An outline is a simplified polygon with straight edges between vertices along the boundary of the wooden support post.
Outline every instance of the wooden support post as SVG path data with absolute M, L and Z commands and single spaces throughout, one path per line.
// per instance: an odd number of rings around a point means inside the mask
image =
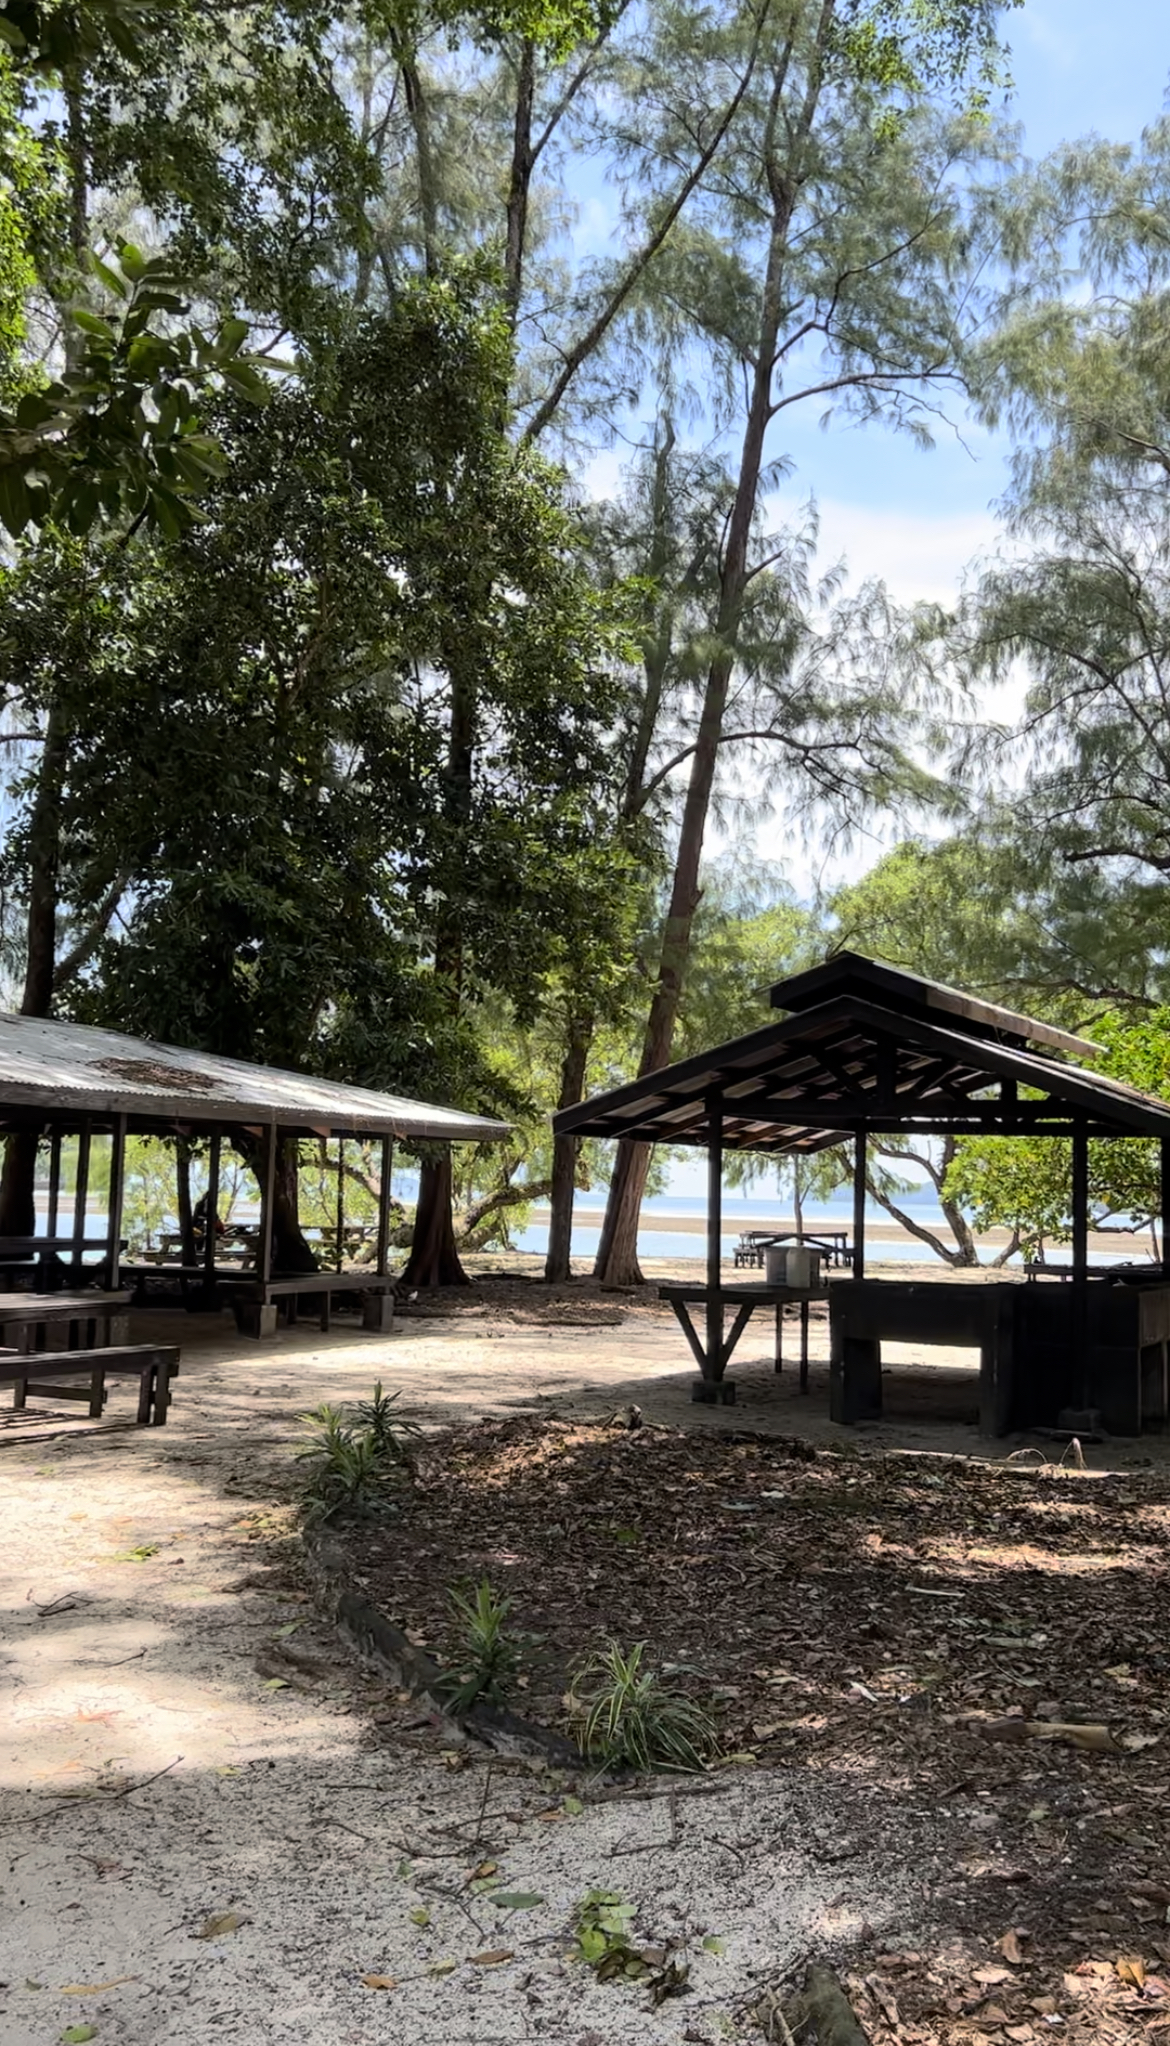
M 217 1253 L 218 1209 L 220 1185 L 221 1129 L 218 1124 L 213 1128 L 210 1142 L 203 1265 L 205 1287 L 209 1292 L 214 1284 Z
M 61 1133 L 59 1128 L 53 1127 L 50 1138 L 49 1169 L 49 1187 L 47 1233 L 49 1238 L 55 1237 L 58 1232 L 61 1167 Z
M 866 1153 L 867 1149 L 865 1124 L 861 1123 L 857 1129 L 855 1139 L 853 1198 L 853 1277 L 857 1280 L 864 1278 L 865 1260 Z
M 1160 1142 L 1161 1190 L 1161 1261 L 1163 1277 L 1170 1282 L 1170 1138 L 1163 1137 Z
M 1088 1138 L 1084 1119 L 1078 1115 L 1074 1120 L 1071 1142 L 1072 1159 L 1071 1200 L 1073 1289 L 1073 1355 L 1079 1381 L 1081 1406 L 1086 1410 L 1090 1406 L 1088 1309 L 1087 1298 L 1088 1264 Z
M 723 1305 L 721 1291 L 722 1178 L 723 1160 L 722 1123 L 722 1093 L 717 1089 L 707 1096 L 705 1104 L 708 1130 L 708 1229 L 707 1248 L 706 1363 L 704 1377 L 718 1381 L 722 1376 L 723 1324 Z
M 393 1138 L 388 1135 L 383 1138 L 382 1149 L 381 1183 L 379 1193 L 377 1251 L 376 1270 L 380 1277 L 387 1276 L 392 1191 L 391 1186 L 393 1162 Z
M 125 1170 L 125 1154 L 127 1135 L 127 1115 L 122 1113 L 114 1116 L 111 1134 L 111 1149 L 108 1198 L 108 1222 L 107 1237 L 108 1255 L 106 1284 L 111 1290 L 119 1286 L 119 1275 Z
M 73 1211 L 71 1275 L 75 1284 L 80 1281 L 86 1229 L 89 1167 L 91 1142 L 91 1123 L 89 1117 L 83 1117 L 79 1133 L 77 1165 Z
M 261 1202 L 258 1274 L 262 1284 L 267 1285 L 273 1274 L 274 1196 L 278 1138 L 277 1125 L 266 1126 L 264 1137 L 261 1167 Z
M 343 1264 L 343 1244 L 345 1209 L 344 1194 L 345 1139 L 338 1136 L 337 1198 L 336 1203 L 336 1229 L 337 1233 L 335 1267 L 340 1274 Z

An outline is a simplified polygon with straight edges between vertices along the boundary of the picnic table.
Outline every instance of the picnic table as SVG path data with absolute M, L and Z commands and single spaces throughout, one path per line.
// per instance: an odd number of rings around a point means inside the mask
M 90 1350 L 124 1340 L 128 1331 L 126 1312 L 133 1298 L 130 1289 L 106 1290 L 84 1289 L 49 1293 L 0 1292 L 0 1343 L 24 1355 L 46 1348 L 48 1327 L 68 1324 L 67 1349 Z
M 848 1244 L 848 1231 L 844 1229 L 819 1229 L 814 1232 L 752 1230 L 742 1233 L 734 1253 L 735 1267 L 764 1267 L 767 1249 L 789 1244 L 819 1251 L 828 1266 L 848 1266 L 852 1264 L 852 1252 Z
M 73 1235 L 6 1235 L 0 1237 L 0 1276 L 11 1278 L 26 1274 L 33 1279 L 42 1291 L 48 1291 L 54 1278 L 79 1277 L 78 1265 L 82 1271 L 101 1272 L 108 1264 L 109 1246 L 104 1240 L 83 1239 L 79 1242 Z M 80 1262 L 88 1256 L 93 1262 L 87 1265 Z M 124 1251 L 127 1241 L 123 1239 L 120 1248 Z
M 716 1293 L 702 1281 L 676 1281 L 659 1285 L 658 1295 L 672 1307 L 702 1374 L 692 1386 L 692 1401 L 709 1404 L 735 1404 L 736 1385 L 724 1381 L 725 1369 L 753 1312 L 760 1307 L 774 1307 L 776 1316 L 776 1351 L 773 1369 L 782 1371 L 782 1319 L 784 1307 L 792 1302 L 801 1306 L 801 1338 L 800 1391 L 808 1391 L 808 1321 L 810 1300 L 828 1297 L 828 1286 L 801 1288 L 742 1282 L 720 1285 Z M 705 1348 L 689 1312 L 691 1303 L 703 1306 L 704 1316 L 713 1299 L 721 1311 L 725 1302 L 737 1309 L 730 1331 L 723 1333 L 715 1355 Z

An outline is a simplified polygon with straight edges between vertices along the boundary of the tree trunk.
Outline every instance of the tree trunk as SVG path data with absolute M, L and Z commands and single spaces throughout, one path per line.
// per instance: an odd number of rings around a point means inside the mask
M 392 39 L 392 48 L 401 73 L 406 104 L 414 136 L 425 267 L 428 275 L 434 272 L 437 259 L 438 227 L 438 195 L 437 176 L 428 97 L 419 65 L 417 49 L 407 35 L 395 35 Z
M 747 420 L 720 575 L 720 595 L 714 637 L 717 650 L 708 672 L 680 832 L 671 897 L 663 934 L 659 971 L 645 1036 L 639 1078 L 668 1064 L 698 902 L 701 855 L 734 666 L 741 607 L 748 582 L 752 525 L 759 495 L 783 308 L 783 285 L 788 235 L 803 176 L 803 161 L 820 93 L 820 65 L 812 63 L 800 115 L 791 130 L 780 121 L 791 45 L 774 70 L 764 168 L 772 199 L 772 217 Z M 621 1140 L 594 1274 L 605 1287 L 642 1284 L 636 1251 L 638 1219 L 649 1166 L 649 1147 Z M 834 0 L 823 0 L 817 48 L 822 48 L 832 19 Z M 785 126 L 784 161 L 775 156 L 781 125 Z
M 47 1017 L 51 1010 L 56 944 L 60 846 L 60 811 L 68 748 L 68 727 L 63 712 L 55 704 L 50 710 L 29 826 L 29 880 L 25 979 L 19 1013 L 26 1016 Z M 35 1233 L 35 1173 L 39 1138 L 34 1131 L 19 1131 L 7 1138 L 0 1182 L 0 1235 L 29 1236 Z
M 551 1180 L 549 1236 L 544 1275 L 546 1282 L 563 1282 L 571 1278 L 571 1240 L 573 1209 L 580 1141 L 571 1135 L 555 1137 Z M 569 1039 L 562 1066 L 558 1109 L 574 1106 L 582 1098 L 592 1026 L 575 1016 L 570 1022 Z
M 536 65 L 535 43 L 526 37 L 521 46 L 518 74 L 510 178 L 506 210 L 506 236 L 504 274 L 505 296 L 511 328 L 515 329 L 522 291 L 530 186 L 534 163 L 532 134 Z
M 418 1203 L 410 1254 L 399 1283 L 406 1287 L 467 1286 L 469 1281 L 460 1262 L 454 1234 L 452 1210 L 452 1165 L 450 1149 L 446 1147 L 438 1159 L 424 1161 L 421 1167 Z
M 283 1139 L 278 1144 L 273 1186 L 273 1275 L 291 1275 L 319 1270 L 319 1261 L 313 1249 L 304 1237 L 299 1220 L 298 1181 L 298 1146 L 295 1139 Z

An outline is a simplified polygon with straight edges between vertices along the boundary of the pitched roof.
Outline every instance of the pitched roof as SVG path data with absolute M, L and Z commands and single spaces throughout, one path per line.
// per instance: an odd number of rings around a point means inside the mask
M 794 1012 L 814 1007 L 836 994 L 855 993 L 907 1016 L 914 1014 L 950 1021 L 970 1034 L 1066 1051 L 1075 1056 L 1095 1056 L 1102 1048 L 1093 1042 L 949 986 L 848 950 L 839 951 L 817 966 L 773 985 L 768 992 L 772 1008 Z
M 1170 1135 L 1170 1104 L 1054 1055 L 1058 1049 L 1096 1052 L 1089 1043 L 941 986 L 848 953 L 772 989 L 773 1006 L 791 1011 L 785 1018 L 558 1113 L 553 1120 L 558 1133 L 673 1143 L 709 1141 L 712 1097 L 719 1096 L 723 1142 L 726 1148 L 780 1152 L 818 1150 L 864 1128 L 877 1133 L 1067 1133 L 1074 1117 L 1098 1135 Z M 1040 1052 L 1027 1047 L 1038 1040 L 1051 1047 Z
M 187 1126 L 275 1124 L 291 1133 L 488 1142 L 507 1136 L 508 1124 L 408 1098 L 180 1048 L 80 1024 L 0 1013 L 0 1128 L 37 1120 L 38 1111 L 59 1122 L 81 1113 L 100 1117 L 126 1112 L 132 1130 Z

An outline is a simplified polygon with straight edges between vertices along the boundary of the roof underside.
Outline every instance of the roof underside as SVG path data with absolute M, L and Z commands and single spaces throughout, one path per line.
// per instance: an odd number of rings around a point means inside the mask
M 101 1121 L 125 1113 L 131 1132 L 157 1135 L 204 1127 L 278 1127 L 289 1134 L 443 1140 L 459 1142 L 498 1141 L 508 1134 L 507 1124 L 402 1097 L 164 1045 L 110 1031 L 59 1021 L 0 1013 L 0 1130 L 22 1127 L 76 1127 L 83 1116 Z
M 989 1024 L 990 1005 L 978 1004 L 984 1015 L 965 1019 L 950 1006 L 932 1009 L 919 1000 L 910 1014 L 861 993 L 852 962 L 838 976 L 838 993 L 760 1030 L 559 1113 L 553 1120 L 559 1134 L 708 1145 L 717 1109 L 725 1148 L 780 1153 L 812 1153 L 856 1134 L 1069 1134 L 1075 1123 L 1095 1136 L 1170 1136 L 1170 1104 L 1027 1047 L 1032 1020 L 1011 1016 L 1011 1029 Z M 828 974 L 814 992 L 829 993 L 833 979 Z M 800 1002 L 805 987 L 792 982 Z

